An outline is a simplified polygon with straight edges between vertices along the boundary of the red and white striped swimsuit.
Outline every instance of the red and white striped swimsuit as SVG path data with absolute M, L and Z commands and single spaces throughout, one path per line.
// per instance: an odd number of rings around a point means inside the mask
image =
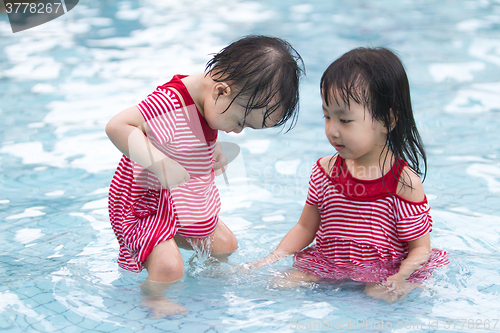
M 120 246 L 118 263 L 122 268 L 139 273 L 143 268 L 143 264 L 154 247 L 161 242 L 170 239 L 177 233 L 187 238 L 205 238 L 215 230 L 221 205 L 218 192 L 214 182 L 213 155 L 218 131 L 210 128 L 197 109 L 195 104 L 181 80 L 184 76 L 177 75 L 169 82 L 159 87 L 137 106 L 148 124 L 150 131 L 146 135 L 153 145 L 169 157 L 180 163 L 190 175 L 190 181 L 181 186 L 169 190 L 162 188 L 156 176 L 126 156 L 122 157 L 111 183 L 109 197 L 109 213 L 112 226 Z M 187 108 L 182 107 L 182 98 Z
M 293 266 L 302 271 L 325 278 L 338 280 L 346 278 L 368 282 L 383 282 L 391 275 L 397 273 L 401 262 L 408 254 L 408 242 L 420 238 L 432 230 L 432 221 L 426 197 L 422 202 L 411 202 L 397 195 L 398 179 L 407 163 L 401 160 L 382 178 L 371 180 L 362 180 L 354 178 L 348 171 L 342 158 L 337 155 L 331 176 L 321 167 L 319 159 L 313 167 L 306 204 L 318 207 L 322 221 L 316 235 L 316 244 L 296 253 Z M 422 267 L 414 272 L 406 281 L 420 282 L 432 275 L 432 269 L 449 263 L 447 252 L 433 248 L 429 261 Z

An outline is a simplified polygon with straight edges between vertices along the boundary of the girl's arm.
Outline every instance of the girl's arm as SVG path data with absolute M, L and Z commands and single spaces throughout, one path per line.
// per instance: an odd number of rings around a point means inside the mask
M 430 245 L 430 235 L 429 233 L 415 240 L 408 242 L 409 250 L 407 258 L 401 262 L 401 266 L 397 274 L 390 276 L 384 284 L 391 289 L 398 289 L 412 273 L 426 263 L 429 258 L 431 250 Z M 419 202 L 425 199 L 425 195 L 422 183 L 417 174 L 410 167 L 405 167 L 401 175 L 404 182 L 404 184 L 399 183 L 398 194 L 405 199 L 414 202 Z
M 215 161 L 214 165 L 215 175 L 218 176 L 224 172 L 225 171 L 228 164 L 228 159 L 223 150 L 220 142 L 217 139 L 216 145 L 214 151 L 214 155 L 213 157 Z
M 385 300 L 390 303 L 392 303 L 405 298 L 410 291 L 416 287 L 422 287 L 418 284 L 410 283 L 405 280 L 413 273 L 413 272 L 427 262 L 430 255 L 430 237 L 428 232 L 427 234 L 415 240 L 408 242 L 409 248 L 409 252 L 407 258 L 402 261 L 398 273 L 388 277 L 386 281 L 380 284 L 376 284 L 368 283 L 365 288 L 365 292 L 370 296 L 379 299 Z
M 320 215 L 317 206 L 312 206 L 306 204 L 298 222 L 285 236 L 275 250 L 265 257 L 251 263 L 249 263 L 250 268 L 255 269 L 266 265 L 270 265 L 277 261 L 282 259 L 301 250 L 310 244 L 314 240 L 321 222 Z
M 183 184 L 189 180 L 189 175 L 185 169 L 177 162 L 168 157 L 154 146 L 148 139 L 145 134 L 148 128 L 144 118 L 137 107 L 133 106 L 119 113 L 110 120 L 106 127 L 106 133 L 115 146 L 125 155 L 137 163 L 154 173 L 158 178 L 163 187 L 170 188 Z
M 415 240 L 408 242 L 409 252 L 407 258 L 402 261 L 398 273 L 390 276 L 384 284 L 389 287 L 395 287 L 399 283 L 403 283 L 413 272 L 421 267 L 428 261 L 431 252 L 430 245 L 430 235 L 428 232 L 427 234 Z

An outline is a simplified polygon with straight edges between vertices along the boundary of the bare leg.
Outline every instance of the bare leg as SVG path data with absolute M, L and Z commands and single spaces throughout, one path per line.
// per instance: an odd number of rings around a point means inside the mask
M 235 236 L 229 228 L 220 219 L 216 228 L 213 234 L 213 241 L 212 246 L 211 255 L 220 261 L 227 261 L 227 259 L 233 252 L 237 250 L 238 246 L 237 240 Z M 188 250 L 193 250 L 192 246 L 189 243 L 184 237 L 180 235 L 174 236 L 175 241 L 180 248 Z M 190 241 L 195 242 L 200 242 L 196 239 L 190 239 Z
M 185 308 L 169 301 L 163 292 L 172 284 L 182 279 L 184 272 L 184 265 L 182 257 L 174 240 L 170 239 L 157 245 L 149 255 L 144 265 L 148 272 L 149 276 L 141 285 L 141 289 L 144 295 L 143 304 L 152 310 L 156 318 L 163 317 L 180 313 L 187 312 Z
M 184 263 L 175 241 L 172 239 L 159 243 L 152 251 L 149 255 L 144 265 L 147 270 L 149 275 L 148 280 L 156 282 L 162 282 L 171 283 L 182 279 L 184 272 Z
M 298 270 L 291 270 L 291 271 L 280 274 L 276 276 L 277 280 L 271 284 L 271 287 L 278 288 L 292 288 L 296 287 L 305 286 L 312 282 L 316 282 L 321 280 L 322 278 L 318 276 L 308 273 L 303 272 Z
M 232 253 L 236 251 L 238 247 L 238 243 L 236 238 L 232 231 L 219 219 L 219 221 L 216 229 L 214 232 L 214 238 L 212 250 L 212 255 L 220 261 L 227 261 L 227 259 Z
M 190 243 L 182 236 L 178 234 L 177 233 L 174 237 L 174 239 L 179 249 L 180 248 L 186 250 L 193 250 L 193 249 Z

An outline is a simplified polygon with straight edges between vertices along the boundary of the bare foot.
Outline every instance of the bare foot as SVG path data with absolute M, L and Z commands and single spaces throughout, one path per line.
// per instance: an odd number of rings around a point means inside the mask
M 168 300 L 163 294 L 159 296 L 150 297 L 144 297 L 142 301 L 142 305 L 149 308 L 153 314 L 152 318 L 157 319 L 175 315 L 188 313 L 188 310 L 182 306 L 172 302 Z
M 141 304 L 146 307 L 150 309 L 153 314 L 153 318 L 163 318 L 165 317 L 188 312 L 188 310 L 182 306 L 172 302 L 168 300 L 164 292 L 173 283 L 162 283 L 145 280 L 140 286 L 142 292 L 144 296 Z
M 365 293 L 375 299 L 380 299 L 385 301 L 390 304 L 394 303 L 403 299 L 406 298 L 410 291 L 417 287 L 420 288 L 425 289 L 421 284 L 415 283 L 405 282 L 396 288 L 392 288 L 387 286 L 383 284 L 372 283 L 368 283 L 365 287 Z

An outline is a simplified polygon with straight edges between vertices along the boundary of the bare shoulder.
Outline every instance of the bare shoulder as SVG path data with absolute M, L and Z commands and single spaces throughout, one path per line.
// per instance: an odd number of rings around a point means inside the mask
M 400 177 L 400 181 L 398 185 L 397 194 L 404 199 L 414 202 L 419 202 L 424 201 L 425 195 L 421 179 L 413 169 L 407 166 L 403 170 Z
M 329 155 L 331 156 L 326 156 L 321 158 L 320 160 L 320 164 L 323 169 L 328 173 L 331 169 L 336 160 L 336 159 L 338 155 Z

